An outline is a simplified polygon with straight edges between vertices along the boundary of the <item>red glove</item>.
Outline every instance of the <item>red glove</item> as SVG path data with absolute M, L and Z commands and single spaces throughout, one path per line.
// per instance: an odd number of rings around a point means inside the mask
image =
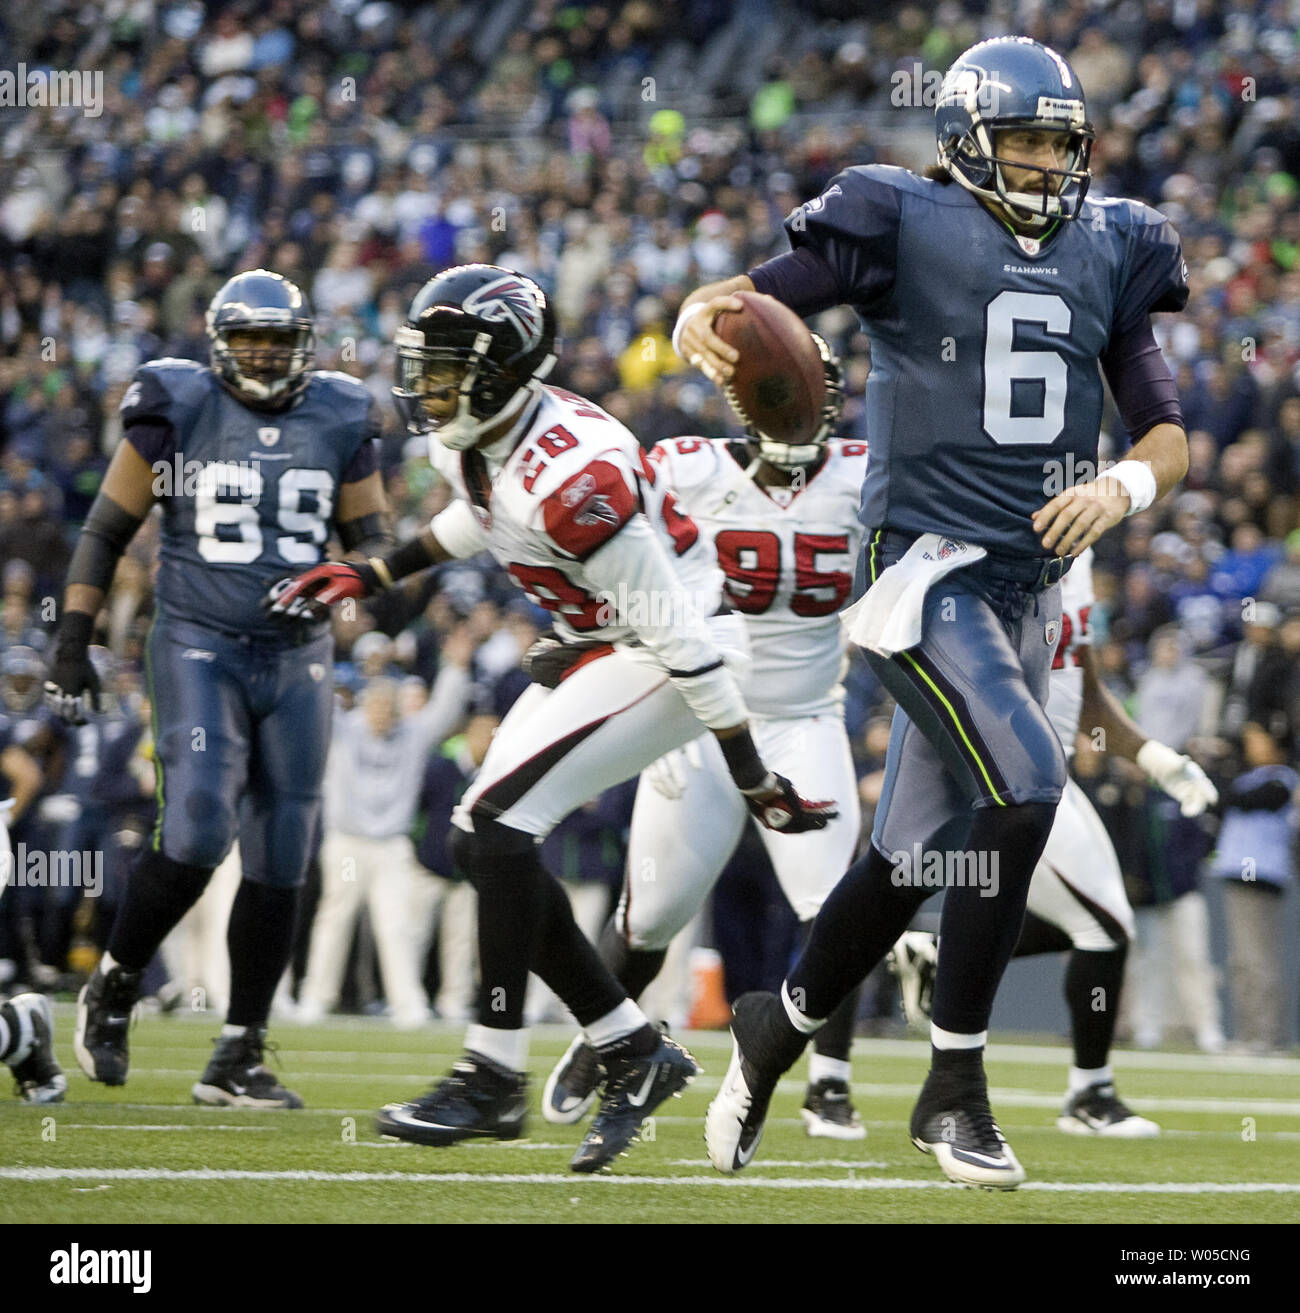
M 803 799 L 785 777 L 772 773 L 762 787 L 752 790 L 742 790 L 750 810 L 764 828 L 783 834 L 793 834 L 822 829 L 839 815 L 835 802 L 829 800 L 813 801 Z
M 333 562 L 316 565 L 298 576 L 283 578 L 272 585 L 262 603 L 263 609 L 270 614 L 294 620 L 319 621 L 328 618 L 331 607 L 348 598 L 361 599 L 380 590 L 380 581 L 374 568 L 367 563 Z

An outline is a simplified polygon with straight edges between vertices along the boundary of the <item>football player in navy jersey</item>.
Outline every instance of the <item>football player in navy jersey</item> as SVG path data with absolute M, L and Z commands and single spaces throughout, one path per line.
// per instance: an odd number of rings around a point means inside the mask
M 1150 329 L 1151 312 L 1182 309 L 1189 293 L 1179 240 L 1163 215 L 1134 200 L 1088 198 L 1091 130 L 1079 81 L 1062 57 L 1026 37 L 985 40 L 958 58 L 941 85 L 936 112 L 938 163 L 925 177 L 888 165 L 850 168 L 785 221 L 793 249 L 742 276 L 700 289 L 685 300 L 674 340 L 683 357 L 724 383 L 738 356 L 712 329 L 719 311 L 741 308 L 733 293 L 756 289 L 808 316 L 843 302 L 856 310 L 874 350 L 866 403 L 872 448 L 859 514 L 868 532 L 859 566 L 853 634 L 899 705 L 871 847 L 826 901 L 781 997 L 755 993 L 736 1002 L 733 1063 L 709 1114 L 706 1133 L 714 1165 L 733 1172 L 752 1160 L 775 1083 L 842 997 L 881 959 L 929 891 L 890 858 L 920 841 L 950 869 L 932 1014 L 932 1066 L 911 1119 L 911 1139 L 958 1182 L 1013 1189 L 1025 1176 L 989 1110 L 983 1054 L 992 999 L 1021 929 L 1031 873 L 1044 847 L 1067 774 L 1063 751 L 1044 711 L 1050 664 L 1060 628 L 1059 578 L 1102 533 L 1172 489 L 1187 469 L 1186 439 L 1175 386 Z M 1127 459 L 1096 478 L 1103 372 L 1135 444 Z M 959 880 L 981 860 L 997 880 Z
M 216 294 L 206 314 L 212 367 L 172 358 L 143 364 L 121 402 L 124 433 L 73 553 L 46 691 L 48 704 L 75 724 L 94 708 L 100 687 L 87 648 L 118 559 L 156 501 L 163 518 L 154 621 L 147 644 L 148 681 L 155 726 L 158 814 L 152 837 L 130 879 L 103 957 L 78 999 L 76 1059 L 90 1079 L 121 1086 L 128 1070 L 127 1028 L 143 971 L 161 942 L 198 898 L 237 837 L 243 877 L 230 917 L 231 995 L 228 1016 L 212 1060 L 191 1092 L 200 1104 L 301 1108 L 299 1096 L 281 1086 L 262 1061 L 265 1029 L 276 985 L 289 960 L 298 889 L 304 879 L 319 811 L 332 704 L 332 639 L 328 624 L 313 616 L 269 616 L 260 605 L 269 585 L 287 571 L 322 562 L 332 530 L 346 549 L 372 552 L 391 539 L 377 455 L 378 411 L 363 384 L 343 374 L 313 370 L 314 324 L 303 292 L 278 274 L 257 270 L 235 276 Z

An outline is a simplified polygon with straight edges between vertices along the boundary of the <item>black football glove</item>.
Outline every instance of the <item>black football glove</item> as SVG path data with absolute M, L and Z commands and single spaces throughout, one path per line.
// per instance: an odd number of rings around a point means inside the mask
M 811 801 L 801 797 L 788 779 L 772 772 L 759 788 L 742 791 L 751 812 L 764 828 L 783 834 L 794 834 L 822 829 L 839 814 L 835 803 L 829 800 Z
M 590 653 L 599 649 L 612 650 L 611 644 L 600 642 L 567 643 L 558 638 L 553 631 L 547 631 L 540 636 L 525 653 L 521 661 L 522 670 L 534 682 L 546 688 L 556 688 L 575 665 Z
M 329 617 L 331 607 L 348 598 L 361 599 L 380 591 L 380 581 L 374 568 L 366 563 L 344 562 L 318 564 L 299 575 L 280 579 L 270 587 L 261 604 L 266 613 L 285 619 L 309 622 L 319 622 Z
M 48 670 L 48 678 L 44 685 L 44 698 L 46 706 L 66 722 L 75 725 L 85 724 L 88 717 L 100 709 L 101 682 L 88 654 L 89 643 L 93 633 L 94 617 L 80 612 L 66 612 L 60 624 Z

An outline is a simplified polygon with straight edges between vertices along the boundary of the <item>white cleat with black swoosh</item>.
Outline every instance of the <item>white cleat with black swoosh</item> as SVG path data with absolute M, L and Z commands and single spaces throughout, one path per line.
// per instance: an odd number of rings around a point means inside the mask
M 599 1107 L 588 1132 L 571 1161 L 571 1171 L 591 1173 L 606 1168 L 638 1138 L 643 1124 L 660 1104 L 671 1096 L 678 1095 L 702 1071 L 692 1056 L 680 1045 L 666 1036 L 661 1036 L 659 1046 L 646 1056 L 604 1059 L 607 1073 Z
M 772 993 L 754 992 L 742 995 L 734 1004 L 732 1021 L 733 1051 L 729 1068 L 706 1115 L 705 1138 L 710 1160 L 718 1171 L 732 1175 L 749 1165 L 758 1149 L 770 1102 L 780 1077 L 798 1057 L 808 1037 L 795 1034 L 787 1022 L 782 1001 Z
M 923 1152 L 934 1155 L 948 1179 L 963 1185 L 1003 1190 L 1016 1189 L 1025 1179 L 1026 1173 L 992 1117 L 982 1068 L 976 1068 L 977 1073 L 963 1079 L 944 1078 L 931 1071 L 911 1116 L 910 1133 L 914 1145 Z

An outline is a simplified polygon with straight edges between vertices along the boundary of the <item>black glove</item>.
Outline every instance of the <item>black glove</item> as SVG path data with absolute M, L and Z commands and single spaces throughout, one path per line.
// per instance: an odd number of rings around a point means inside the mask
M 58 630 L 44 688 L 45 704 L 63 720 L 76 726 L 86 723 L 87 717 L 100 709 L 100 681 L 88 653 L 95 617 L 82 612 L 69 611 L 65 613 Z
M 534 642 L 523 656 L 521 663 L 522 668 L 532 681 L 546 688 L 556 688 L 575 665 L 590 653 L 600 649 L 612 651 L 612 647 L 609 643 L 595 642 L 567 643 L 556 636 L 553 631 L 547 631 Z
M 833 800 L 812 801 L 801 798 L 787 778 L 773 773 L 759 788 L 742 791 L 751 812 L 764 828 L 783 834 L 793 834 L 822 829 L 840 814 Z

